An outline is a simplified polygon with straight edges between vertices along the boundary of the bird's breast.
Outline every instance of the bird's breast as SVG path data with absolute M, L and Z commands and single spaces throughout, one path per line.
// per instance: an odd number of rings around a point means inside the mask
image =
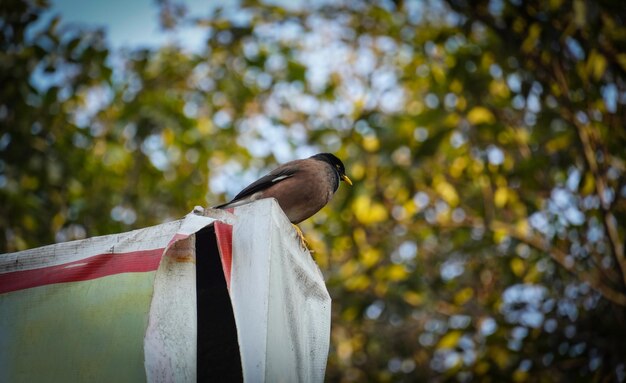
M 336 176 L 333 169 L 324 163 L 319 163 L 321 164 L 315 167 L 301 169 L 299 175 L 285 179 L 268 189 L 264 194 L 264 198 L 271 197 L 276 198 L 280 206 L 292 223 L 298 223 L 312 216 L 326 205 L 331 199 L 334 193 L 334 184 Z

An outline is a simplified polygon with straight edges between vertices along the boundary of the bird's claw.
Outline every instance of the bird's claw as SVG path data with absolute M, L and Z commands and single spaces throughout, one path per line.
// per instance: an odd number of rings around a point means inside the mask
M 313 251 L 309 250 L 308 243 L 301 230 L 297 225 L 293 224 L 292 224 L 297 234 L 301 248 L 304 250 L 308 250 L 311 252 Z

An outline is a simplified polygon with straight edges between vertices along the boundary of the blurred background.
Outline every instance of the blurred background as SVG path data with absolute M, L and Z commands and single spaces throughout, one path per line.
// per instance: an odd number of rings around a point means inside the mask
M 547 381 L 614 382 L 626 379 L 626 176 L 626 6 L 622 1 L 546 0 L 264 1 L 84 1 L 4 0 L 0 12 L 0 253 L 149 226 L 182 217 L 196 205 L 211 206 L 233 197 L 244 186 L 279 163 L 328 150 L 343 159 L 355 186 L 341 187 L 329 207 L 301 225 L 327 281 L 333 301 L 332 343 L 327 371 L 328 382 Z

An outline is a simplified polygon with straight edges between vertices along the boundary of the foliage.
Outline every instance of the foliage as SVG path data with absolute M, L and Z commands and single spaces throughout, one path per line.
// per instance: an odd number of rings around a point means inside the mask
M 178 46 L 110 53 L 102 32 L 73 30 L 55 19 L 46 27 L 33 24 L 46 7 L 17 1 L 2 10 L 0 117 L 0 251 L 13 251 L 52 242 L 121 231 L 179 217 L 198 204 L 215 205 L 273 164 L 327 150 L 343 159 L 356 186 L 340 189 L 332 204 L 302 226 L 314 249 L 334 300 L 331 353 L 327 373 L 328 381 L 554 381 L 625 380 L 626 258 L 624 251 L 626 212 L 625 158 L 626 126 L 626 10 L 621 2 L 580 0 L 447 2 L 435 1 L 328 2 L 291 7 L 246 1 L 234 9 L 223 7 L 204 19 L 186 16 L 183 6 L 162 1 L 161 18 L 168 29 L 191 22 L 207 33 L 206 50 L 193 54 Z

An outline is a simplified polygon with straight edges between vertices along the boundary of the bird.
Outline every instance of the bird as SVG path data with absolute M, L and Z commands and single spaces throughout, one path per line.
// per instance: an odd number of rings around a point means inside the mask
M 217 209 L 227 209 L 243 205 L 264 198 L 275 198 L 283 211 L 295 228 L 301 240 L 301 244 L 306 244 L 301 231 L 296 225 L 312 216 L 324 207 L 332 198 L 342 181 L 352 186 L 352 182 L 346 174 L 345 166 L 341 160 L 332 153 L 318 153 L 308 158 L 295 160 L 283 164 L 247 186 L 230 201 L 212 208 Z

